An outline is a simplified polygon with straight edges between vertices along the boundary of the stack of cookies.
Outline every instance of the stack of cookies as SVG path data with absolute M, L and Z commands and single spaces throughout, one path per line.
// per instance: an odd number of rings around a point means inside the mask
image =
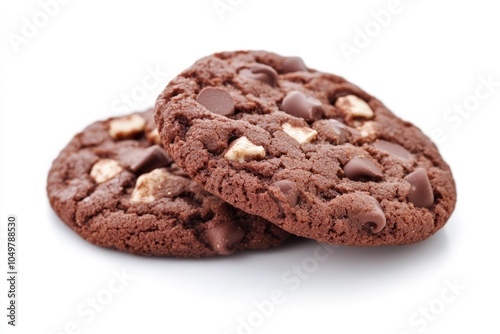
M 398 118 L 378 100 L 341 77 L 307 68 L 301 59 L 262 51 L 220 52 L 201 59 L 170 82 L 158 98 L 154 109 L 93 123 L 75 136 L 54 162 L 48 176 L 47 190 L 51 205 L 60 218 L 76 232 L 91 243 L 141 255 L 187 257 L 226 255 L 246 249 L 266 249 L 281 245 L 291 234 L 327 243 L 357 246 L 396 245 L 412 243 L 425 239 L 442 227 L 453 212 L 456 200 L 456 188 L 450 169 L 431 140 L 412 124 Z

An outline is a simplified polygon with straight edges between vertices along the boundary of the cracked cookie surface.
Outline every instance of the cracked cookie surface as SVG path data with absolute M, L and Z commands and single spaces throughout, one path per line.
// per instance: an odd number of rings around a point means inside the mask
M 282 56 L 262 51 L 240 51 L 219 53 L 201 59 L 170 82 L 156 102 L 155 119 L 165 148 L 182 168 L 205 189 L 244 211 L 261 216 L 291 233 L 329 243 L 368 246 L 412 243 L 425 239 L 443 226 L 453 212 L 456 200 L 455 184 L 449 167 L 440 155 L 435 145 L 414 125 L 398 118 L 378 100 L 339 76 L 308 69 L 300 58 Z
M 165 152 L 161 144 L 153 119 L 153 110 L 97 122 L 92 124 L 75 136 L 55 160 L 48 175 L 47 191 L 51 205 L 59 217 L 80 236 L 94 244 L 136 254 L 156 256 L 197 257 L 229 254 L 246 249 L 264 249 L 280 245 L 289 234 L 261 218 L 246 213 L 233 207 L 203 190 L 182 171 Z

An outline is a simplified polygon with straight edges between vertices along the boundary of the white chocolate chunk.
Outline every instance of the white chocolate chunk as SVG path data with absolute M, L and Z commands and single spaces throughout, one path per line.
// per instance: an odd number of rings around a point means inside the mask
M 374 118 L 374 113 L 370 107 L 365 101 L 354 95 L 348 95 L 346 96 L 340 97 L 335 101 L 335 106 L 345 112 L 350 114 L 355 117 L 362 117 L 368 119 Z
M 142 175 L 137 179 L 136 184 L 131 196 L 131 202 L 151 202 L 155 200 L 155 196 L 154 195 L 157 190 L 161 188 L 162 184 L 169 178 L 169 172 L 164 168 L 157 168 L 150 172 Z
M 239 163 L 243 163 L 247 160 L 257 159 L 261 159 L 265 158 L 266 154 L 265 150 L 263 146 L 258 146 L 249 141 L 247 137 L 245 136 L 239 138 L 233 142 L 224 156 L 227 159 L 231 161 L 238 161 Z
M 308 127 L 295 127 L 288 123 L 284 123 L 282 126 L 283 131 L 288 135 L 294 139 L 300 144 L 309 143 L 313 141 L 317 138 L 318 132 Z
M 116 160 L 108 159 L 101 159 L 94 164 L 91 170 L 90 175 L 98 184 L 103 183 L 113 178 L 120 173 L 123 169 Z
M 374 122 L 370 121 L 368 121 L 361 125 L 362 126 L 357 127 L 357 129 L 360 133 L 362 137 L 371 137 L 375 135 L 376 134 L 376 130 L 374 126 Z
M 146 123 L 145 119 L 139 115 L 134 114 L 127 116 L 123 117 L 114 119 L 109 122 L 109 133 L 113 139 L 124 139 L 131 138 L 140 133 L 144 131 Z
M 155 128 L 153 131 L 147 133 L 146 136 L 150 143 L 155 144 L 162 146 L 162 142 L 160 137 L 159 134 L 158 129 Z

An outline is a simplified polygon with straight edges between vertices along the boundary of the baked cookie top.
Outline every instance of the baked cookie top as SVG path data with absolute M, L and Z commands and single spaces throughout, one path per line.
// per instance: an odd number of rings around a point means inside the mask
M 159 256 L 196 257 L 228 254 L 246 249 L 263 249 L 279 245 L 287 238 L 288 234 L 262 218 L 248 214 L 233 207 L 203 190 L 180 169 L 166 153 L 161 144 L 153 119 L 153 110 L 93 123 L 75 136 L 55 160 L 48 175 L 47 191 L 50 202 L 57 215 L 76 232 L 91 243 L 137 254 Z
M 157 100 L 155 118 L 165 147 L 179 165 L 206 190 L 245 211 L 263 217 L 291 233 L 325 242 L 352 245 L 379 245 L 412 243 L 426 238 L 443 226 L 453 211 L 456 200 L 455 184 L 449 167 L 441 157 L 435 145 L 414 125 L 398 118 L 378 100 L 341 77 L 307 68 L 299 57 L 285 57 L 262 51 L 239 51 L 218 53 L 201 59 L 170 82 Z

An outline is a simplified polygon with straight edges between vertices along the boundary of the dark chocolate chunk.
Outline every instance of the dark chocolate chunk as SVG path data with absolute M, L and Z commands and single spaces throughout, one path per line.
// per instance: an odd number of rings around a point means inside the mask
M 345 141 L 349 132 L 346 125 L 343 123 L 339 121 L 334 119 L 330 119 L 329 121 L 328 119 L 328 124 L 333 128 L 338 135 L 341 142 Z
M 288 180 L 279 180 L 271 185 L 279 189 L 283 195 L 283 197 L 290 206 L 293 207 L 298 203 L 300 195 L 300 193 L 296 186 L 295 182 Z
M 166 167 L 171 164 L 173 160 L 168 156 L 163 148 L 158 145 L 154 145 L 145 149 L 139 154 L 137 154 L 132 157 L 135 160 L 131 163 L 130 167 L 133 172 L 147 173 L 157 168 Z
M 412 159 L 411 158 L 412 154 L 403 147 L 397 144 L 383 140 L 377 140 L 373 145 L 373 146 L 390 154 L 406 160 Z
M 356 181 L 360 181 L 372 178 L 381 178 L 382 174 L 381 170 L 375 164 L 371 159 L 362 157 L 354 157 L 345 165 L 343 169 L 346 176 L 350 179 Z
M 382 209 L 379 203 L 375 200 L 374 204 L 368 211 L 360 213 L 357 218 L 358 223 L 364 228 L 369 229 L 374 233 L 379 233 L 386 225 L 386 218 Z
M 308 97 L 301 92 L 297 91 L 292 91 L 286 95 L 282 103 L 282 110 L 289 114 L 293 116 L 300 117 L 308 121 L 317 120 L 321 118 L 323 114 L 323 108 L 322 103 L 318 100 L 314 98 Z
M 307 67 L 305 65 L 303 60 L 299 57 L 286 57 L 283 63 L 283 73 L 295 72 L 302 71 L 307 71 Z
M 275 69 L 269 66 L 262 64 L 256 64 L 251 65 L 249 69 L 244 69 L 239 72 L 239 74 L 251 79 L 257 80 L 267 84 L 272 87 L 276 87 L 278 77 Z
M 228 116 L 233 114 L 235 110 L 234 102 L 230 94 L 226 90 L 219 88 L 209 87 L 205 87 L 197 96 L 196 101 L 205 107 L 212 112 L 225 116 Z
M 231 254 L 234 250 L 236 245 L 244 238 L 245 234 L 241 228 L 235 224 L 226 222 L 218 225 L 207 230 L 206 234 L 209 241 L 212 246 L 217 253 L 221 255 L 227 255 Z
M 416 170 L 405 177 L 405 180 L 410 183 L 411 187 L 408 197 L 409 201 L 413 203 L 417 207 L 429 207 L 433 205 L 434 201 L 434 196 L 432 188 L 426 172 L 424 168 L 417 168 Z

